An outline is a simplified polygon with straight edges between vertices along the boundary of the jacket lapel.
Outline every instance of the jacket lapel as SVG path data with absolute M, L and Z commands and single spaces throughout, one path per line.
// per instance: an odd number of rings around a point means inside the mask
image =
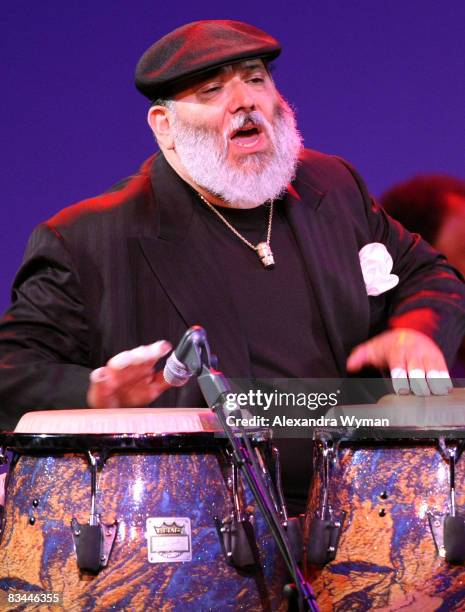
M 229 377 L 251 377 L 250 366 L 246 340 L 230 295 L 230 290 L 210 248 L 208 231 L 198 214 L 191 188 L 178 177 L 160 154 L 155 160 L 152 169 L 152 185 L 159 215 L 159 234 L 157 238 L 147 237 L 139 238 L 140 245 L 150 266 L 187 328 L 195 324 L 201 325 L 207 332 L 211 350 L 219 359 L 218 367 Z
M 367 337 L 369 314 L 365 288 L 358 258 L 358 249 L 355 238 L 349 227 L 343 226 L 347 220 L 339 218 L 330 191 L 325 193 L 317 190 L 307 181 L 298 179 L 289 190 L 285 199 L 285 208 L 288 220 L 294 233 L 305 263 L 329 343 L 341 376 L 346 375 L 345 362 L 351 348 Z

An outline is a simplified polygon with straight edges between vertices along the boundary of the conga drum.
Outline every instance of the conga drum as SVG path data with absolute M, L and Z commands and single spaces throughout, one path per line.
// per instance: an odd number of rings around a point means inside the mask
M 287 580 L 286 572 L 273 538 L 246 485 L 231 462 L 227 444 L 214 415 L 208 410 L 180 409 L 124 409 L 118 410 L 82 410 L 35 412 L 24 416 L 13 433 L 0 433 L 0 447 L 13 454 L 6 481 L 2 537 L 0 545 L 0 609 L 22 609 L 26 605 L 35 605 L 34 609 L 54 609 L 50 594 L 57 597 L 67 611 L 106 610 L 286 610 L 282 589 Z M 233 565 L 223 531 L 238 515 L 252 525 L 254 563 L 240 567 Z M 256 451 L 266 465 L 270 441 L 264 431 L 250 434 Z
M 462 455 L 465 435 L 465 405 L 463 401 L 451 411 L 447 409 L 448 399 L 430 398 L 424 406 L 433 404 L 444 412 L 443 424 L 432 423 L 426 428 L 406 424 L 365 437 L 355 430 L 320 429 L 315 435 L 314 480 L 310 491 L 305 523 L 306 556 L 305 567 L 307 576 L 315 590 L 321 612 L 383 610 L 437 611 L 465 610 L 465 459 Z M 412 397 L 399 404 L 399 398 L 395 399 L 400 419 L 405 419 L 409 409 L 420 401 Z

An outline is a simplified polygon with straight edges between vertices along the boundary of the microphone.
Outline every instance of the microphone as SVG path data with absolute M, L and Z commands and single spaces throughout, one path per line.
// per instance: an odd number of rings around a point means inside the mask
M 167 360 L 163 372 L 164 380 L 172 386 L 179 387 L 185 385 L 193 375 L 197 376 L 199 386 L 208 406 L 213 407 L 219 400 L 222 404 L 226 396 L 231 390 L 229 382 L 221 372 L 215 370 L 212 366 L 216 364 L 216 357 L 211 354 L 205 329 L 200 326 L 196 325 L 191 327 L 185 332 L 178 345 Z M 235 404 L 227 408 L 228 414 L 234 415 L 238 418 L 243 414 L 241 408 Z
M 206 337 L 206 331 L 200 326 L 196 325 L 189 328 L 184 334 L 176 348 L 172 353 L 167 360 L 163 371 L 163 375 L 166 382 L 173 386 L 178 387 L 185 385 L 194 374 L 199 374 L 203 364 L 210 366 L 211 356 Z

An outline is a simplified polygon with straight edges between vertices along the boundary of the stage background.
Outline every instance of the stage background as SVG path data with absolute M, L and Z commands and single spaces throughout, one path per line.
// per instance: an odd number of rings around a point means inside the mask
M 445 171 L 465 177 L 464 161 L 465 121 L 465 2 L 461 0 L 362 0 L 269 2 L 244 0 L 221 4 L 216 0 L 157 2 L 153 0 L 81 0 L 77 2 L 17 0 L 2 5 L 1 24 L 3 126 L 2 131 L 2 223 L 0 293 L 0 311 L 8 305 L 10 285 L 32 228 L 57 210 L 80 199 L 100 193 L 117 180 L 132 173 L 155 148 L 145 121 L 147 103 L 133 86 L 134 65 L 144 50 L 156 39 L 177 26 L 196 19 L 223 18 L 243 20 L 264 28 L 281 40 L 284 50 L 275 70 L 275 78 L 283 94 L 297 108 L 299 124 L 307 146 L 344 156 L 359 169 L 375 196 L 396 181 L 424 171 Z

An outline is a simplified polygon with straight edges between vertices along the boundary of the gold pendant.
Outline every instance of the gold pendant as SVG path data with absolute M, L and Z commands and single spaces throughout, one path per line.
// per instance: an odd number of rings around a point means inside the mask
M 266 242 L 260 242 L 256 247 L 257 253 L 259 257 L 265 268 L 273 268 L 275 264 L 273 254 L 271 250 L 270 245 Z

